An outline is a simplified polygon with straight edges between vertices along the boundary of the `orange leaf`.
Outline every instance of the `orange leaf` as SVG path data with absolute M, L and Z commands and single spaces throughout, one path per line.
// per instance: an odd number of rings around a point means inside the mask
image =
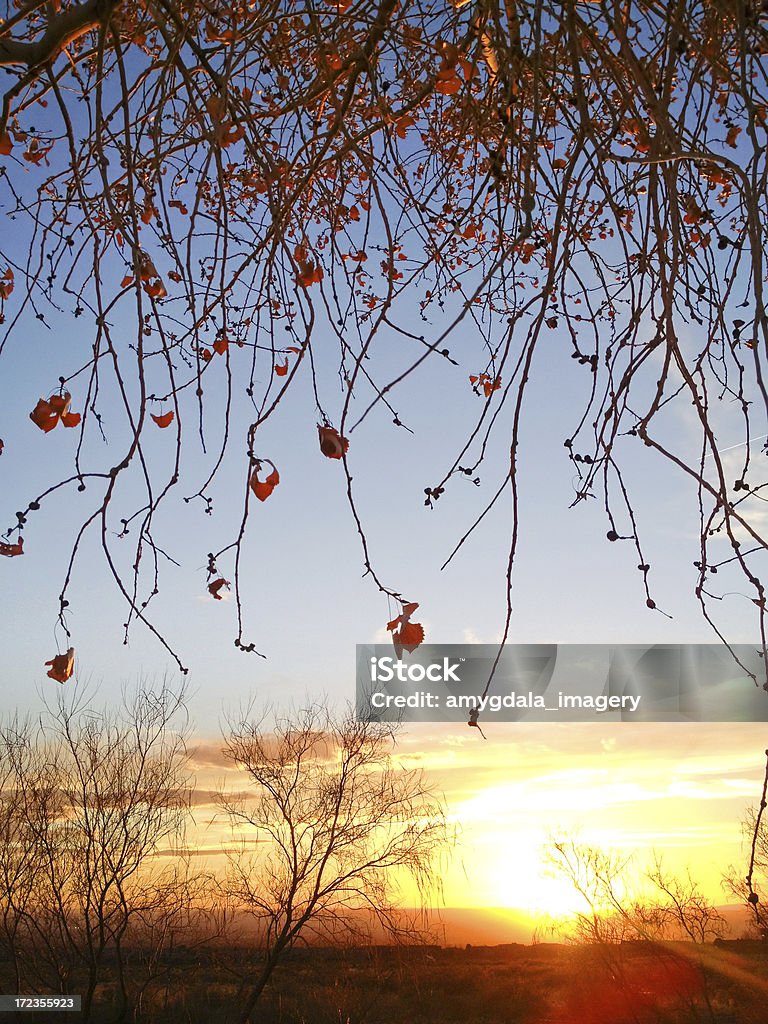
M 286 359 L 284 363 L 275 363 L 274 367 L 274 371 L 277 376 L 283 376 L 287 375 L 288 371 L 288 360 Z
M 62 683 L 68 680 L 71 676 L 73 672 L 75 649 L 71 646 L 65 654 L 56 656 L 44 664 L 51 667 L 47 674 L 51 678 Z
M 216 340 L 213 344 L 213 350 L 218 354 L 223 355 L 228 349 L 228 340 L 225 336 Z
M 210 583 L 208 586 L 208 590 L 214 599 L 219 601 L 223 599 L 220 590 L 226 587 L 228 590 L 230 586 L 230 582 L 222 578 L 218 578 Z
M 407 128 L 415 124 L 417 120 L 411 115 L 404 115 L 395 121 L 395 130 L 398 137 L 402 139 L 406 138 Z M 366 210 L 368 208 L 365 203 L 361 203 Z
M 55 428 L 58 422 L 59 417 L 51 408 L 48 402 L 41 398 L 38 402 L 35 408 L 30 414 L 30 419 L 42 430 L 46 433 Z
M 159 278 L 152 282 L 146 282 L 143 287 L 145 291 L 150 297 L 157 298 L 163 298 L 167 296 L 167 291 L 162 281 Z
M 315 264 L 314 261 L 308 260 L 299 262 L 299 272 L 297 276 L 297 283 L 303 287 L 308 287 L 315 283 L 319 283 L 323 279 L 324 273 L 323 268 Z
M 393 633 L 393 642 L 397 659 L 401 657 L 403 650 L 411 652 L 424 641 L 424 630 L 422 624 L 410 622 L 410 615 L 418 609 L 419 605 L 415 602 L 403 603 L 402 614 L 386 625 L 387 629 L 392 632 L 399 625 L 399 629 Z
M 175 415 L 174 410 L 170 410 L 165 413 L 157 415 L 151 413 L 150 415 L 159 428 L 167 428 L 174 419 Z
M 13 291 L 14 287 L 14 274 L 12 268 L 8 267 L 5 272 L 0 278 L 0 298 L 7 299 Z
M 461 82 L 454 69 L 447 69 L 438 72 L 435 89 L 444 95 L 454 95 L 461 89 Z
M 0 137 L 0 155 L 9 155 L 14 147 L 9 134 L 6 130 Z
M 60 395 L 53 395 L 47 400 L 40 398 L 34 410 L 30 414 L 30 419 L 42 430 L 46 433 L 54 429 L 60 419 L 68 426 L 76 426 L 80 419 L 80 414 L 69 413 L 70 396 L 67 391 Z
M 405 650 L 412 651 L 424 641 L 424 634 L 423 625 L 416 623 L 407 623 L 402 625 L 400 630 L 393 635 L 393 640 Z
M 65 392 L 63 394 L 50 396 L 48 403 L 53 411 L 54 411 L 60 416 L 66 412 L 70 403 L 70 397 L 69 393 Z
M 264 481 L 259 481 L 258 477 L 259 469 L 254 470 L 249 483 L 256 497 L 261 501 L 265 501 L 271 494 L 280 481 L 278 472 L 274 467 L 272 471 Z
M 273 488 L 264 482 L 260 482 L 252 478 L 251 483 L 251 487 L 256 497 L 263 502 L 271 495 Z
M 77 427 L 81 420 L 81 413 L 76 413 L 66 412 L 61 414 L 61 421 L 64 427 L 71 428 Z
M 207 348 L 200 349 L 200 354 L 203 360 L 206 362 L 210 361 L 213 355 L 213 353 Z
M 318 426 L 319 441 L 321 452 L 327 457 L 333 459 L 341 459 L 348 450 L 349 446 L 349 440 L 343 437 L 333 428 L 329 426 Z
M 19 556 L 23 554 L 23 537 L 19 536 L 18 541 L 14 543 L 0 543 L 0 555 L 11 557 Z
M 121 287 L 125 287 L 129 286 L 134 283 L 134 279 L 133 275 L 126 275 L 121 282 Z
M 728 131 L 726 138 L 726 144 L 732 148 L 737 148 L 737 139 L 742 130 L 740 127 L 732 126 Z

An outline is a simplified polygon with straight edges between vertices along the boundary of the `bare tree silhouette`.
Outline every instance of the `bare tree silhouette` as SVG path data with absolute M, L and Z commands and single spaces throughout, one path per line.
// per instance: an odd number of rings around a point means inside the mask
M 556 876 L 566 879 L 584 900 L 584 910 L 576 912 L 571 921 L 574 935 L 579 941 L 607 945 L 640 939 L 653 942 L 665 940 L 682 939 L 702 945 L 724 935 L 725 921 L 714 905 L 704 895 L 690 872 L 683 878 L 675 875 L 665 868 L 662 858 L 657 854 L 650 868 L 643 869 L 633 856 L 579 842 L 575 839 L 562 837 L 552 841 L 548 849 L 548 860 Z
M 768 939 L 768 909 L 765 898 L 768 869 L 768 824 L 765 817 L 765 812 L 768 805 L 768 750 L 765 750 L 766 761 L 763 776 L 761 797 L 757 806 L 749 809 L 742 822 L 743 835 L 749 847 L 746 876 L 741 873 L 742 869 L 731 866 L 724 876 L 724 882 L 731 894 L 740 900 L 748 910 L 753 928 L 761 938 Z
M 181 846 L 189 815 L 189 773 L 184 735 L 185 721 L 183 694 L 165 686 L 157 690 L 142 689 L 126 697 L 122 708 L 103 712 L 81 697 L 60 695 L 56 707 L 36 723 L 15 721 L 0 729 L 0 763 L 3 775 L 0 827 L 4 841 L 0 850 L 2 941 L 14 963 L 17 991 L 53 991 L 82 993 L 83 1019 L 90 1021 L 96 987 L 108 971 L 115 980 L 118 994 L 115 1021 L 125 1021 L 130 1010 L 124 951 L 126 942 L 153 922 L 154 938 L 163 943 L 193 898 L 197 883 L 182 858 L 163 867 L 152 857 L 167 844 Z
M 231 579 L 237 604 L 236 645 L 250 652 L 258 645 L 244 634 L 240 572 L 248 519 L 255 501 L 280 501 L 279 453 L 264 447 L 261 427 L 283 412 L 283 398 L 301 377 L 310 377 L 315 407 L 285 431 L 294 438 L 320 426 L 319 454 L 338 460 L 366 572 L 381 592 L 400 599 L 370 548 L 351 479 L 357 459 L 365 456 L 356 426 L 371 415 L 388 417 L 397 436 L 410 428 L 402 383 L 416 375 L 426 390 L 439 372 L 441 393 L 466 420 L 466 441 L 425 470 L 426 504 L 443 508 L 452 489 L 475 480 L 486 498 L 446 564 L 505 491 L 513 497 L 508 586 L 520 538 L 518 518 L 521 430 L 532 378 L 562 376 L 569 355 L 584 371 L 584 407 L 564 441 L 564 470 L 575 473 L 574 504 L 598 498 L 605 506 L 607 538 L 634 548 L 643 603 L 658 612 L 627 465 L 642 446 L 679 470 L 697 495 L 700 551 L 690 580 L 704 616 L 720 632 L 716 612 L 729 591 L 750 603 L 765 642 L 765 591 L 759 574 L 766 545 L 759 519 L 765 484 L 749 443 L 766 432 L 768 327 L 764 297 L 768 104 L 765 11 L 760 3 L 636 0 L 505 1 L 286 0 L 257 5 L 171 0 L 34 0 L 9 10 L 0 27 L 0 64 L 6 77 L 0 121 L 0 150 L 13 242 L 4 237 L 0 289 L 7 334 L 0 341 L 4 359 L 16 358 L 8 339 L 30 322 L 72 337 L 46 395 L 30 395 L 32 422 L 3 427 L 7 453 L 24 445 L 24 430 L 78 431 L 72 468 L 38 494 L 21 497 L 1 554 L 35 558 L 35 536 L 22 533 L 42 506 L 53 509 L 74 489 L 80 518 L 60 594 L 60 622 L 66 631 L 72 571 L 87 533 L 95 532 L 126 607 L 126 633 L 137 618 L 175 652 L 151 616 L 166 557 L 156 513 L 180 492 L 210 515 L 233 498 L 216 487 L 229 452 L 241 462 L 240 519 L 208 556 L 208 580 L 213 596 Z M 722 455 L 718 426 L 735 411 L 744 446 Z M 508 453 L 500 480 L 480 478 L 496 443 Z M 182 483 L 182 456 L 189 449 L 200 453 L 194 482 Z M 681 439 L 676 410 L 692 429 Z
M 350 711 L 338 718 L 317 703 L 294 714 L 279 717 L 273 728 L 260 722 L 233 724 L 226 741 L 225 754 L 245 769 L 256 791 L 252 799 L 221 799 L 234 828 L 262 841 L 261 853 L 253 854 L 244 849 L 232 853 L 227 884 L 230 899 L 253 915 L 258 925 L 263 959 L 249 985 L 240 1020 L 250 1021 L 258 1000 L 282 955 L 297 942 L 312 938 L 330 941 L 367 934 L 371 921 L 391 938 L 416 938 L 413 915 L 399 906 L 400 886 L 408 877 L 424 900 L 436 883 L 435 864 L 449 835 L 442 804 L 421 773 L 394 763 L 391 726 L 355 719 Z

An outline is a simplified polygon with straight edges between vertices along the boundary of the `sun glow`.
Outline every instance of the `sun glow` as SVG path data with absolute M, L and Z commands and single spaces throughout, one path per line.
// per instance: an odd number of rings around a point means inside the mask
M 584 909 L 584 900 L 568 881 L 553 876 L 551 867 L 547 864 L 540 838 L 531 836 L 498 835 L 497 854 L 492 860 L 489 856 L 488 871 L 489 904 L 492 900 L 495 906 L 525 911 L 529 915 L 543 915 L 554 918 L 567 916 Z

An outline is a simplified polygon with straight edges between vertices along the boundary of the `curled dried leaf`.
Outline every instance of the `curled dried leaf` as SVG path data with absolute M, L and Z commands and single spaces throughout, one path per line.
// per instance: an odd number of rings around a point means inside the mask
M 73 672 L 75 649 L 71 646 L 65 654 L 60 654 L 44 664 L 50 667 L 47 676 L 61 683 L 66 682 L 71 676 Z
M 57 395 L 51 395 L 48 400 L 40 398 L 34 409 L 30 414 L 30 419 L 45 433 L 53 430 L 60 421 L 66 427 L 72 428 L 77 426 L 81 419 L 81 414 L 69 412 L 71 397 L 67 391 Z
M 278 471 L 273 467 L 272 471 L 265 480 L 259 481 L 259 470 L 258 468 L 252 473 L 249 484 L 253 492 L 258 499 L 263 502 L 271 495 L 274 489 L 280 482 Z
M 14 543 L 0 543 L 0 556 L 15 557 L 23 554 L 23 537 L 19 536 L 18 540 Z
M 343 437 L 332 427 L 318 425 L 319 442 L 321 452 L 327 457 L 333 459 L 341 459 L 348 450 L 349 446 L 349 442 L 347 438 Z
M 208 584 L 208 591 L 215 600 L 223 600 L 222 594 L 219 592 L 224 588 L 229 589 L 230 586 L 230 582 L 223 578 L 219 578 Z

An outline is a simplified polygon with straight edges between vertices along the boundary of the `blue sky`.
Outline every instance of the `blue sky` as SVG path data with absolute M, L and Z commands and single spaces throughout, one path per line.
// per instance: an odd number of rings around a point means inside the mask
M 206 553 L 224 546 L 238 522 L 246 469 L 243 442 L 235 440 L 214 494 L 214 515 L 205 516 L 202 503 L 179 500 L 199 487 L 205 467 L 191 418 L 184 422 L 184 470 L 177 500 L 159 515 L 154 537 L 182 566 L 165 565 L 154 618 L 190 669 L 195 713 L 204 723 L 216 719 L 222 698 L 237 703 L 251 696 L 272 699 L 322 691 L 338 701 L 353 696 L 354 644 L 384 639 L 389 603 L 363 575 L 360 547 L 345 499 L 342 466 L 319 453 L 307 374 L 260 434 L 258 450 L 278 465 L 282 481 L 269 500 L 254 507 L 248 526 L 242 574 L 248 642 L 252 640 L 268 660 L 234 650 L 234 601 L 213 602 L 205 590 Z M 627 464 L 657 603 L 672 619 L 646 609 L 636 555 L 629 544 L 606 541 L 607 523 L 596 499 L 570 509 L 573 473 L 562 444 L 578 414 L 587 374 L 572 361 L 553 356 L 535 366 L 521 443 L 521 543 L 514 581 L 512 639 L 521 642 L 695 642 L 715 639 L 700 618 L 692 591 L 697 544 L 695 493 L 675 470 L 664 467 L 634 439 L 626 440 Z M 480 473 L 482 487 L 457 477 L 433 510 L 424 507 L 423 489 L 439 480 L 482 403 L 469 388 L 470 357 L 463 360 L 461 334 L 452 348 L 461 366 L 430 361 L 406 381 L 397 401 L 398 413 L 415 433 L 396 429 L 380 406 L 351 436 L 350 469 L 376 565 L 384 583 L 418 602 L 430 642 L 493 641 L 502 633 L 510 503 L 506 494 L 444 573 L 439 567 L 505 473 L 503 431 Z M 32 708 L 48 686 L 43 664 L 55 651 L 54 625 L 59 589 L 77 520 L 92 501 L 90 489 L 81 495 L 72 486 L 49 499 L 27 522 L 25 556 L 2 561 L 5 665 L 19 704 Z M 79 432 L 59 428 L 45 436 L 27 418 L 38 397 L 54 391 L 59 370 L 67 372 L 81 323 L 63 318 L 65 327 L 50 332 L 33 321 L 11 338 L 14 373 L 3 377 L 2 522 L 12 524 L 17 510 L 67 468 Z M 172 660 L 139 623 L 134 625 L 127 648 L 121 644 L 125 609 L 106 571 L 95 534 L 86 540 L 74 577 L 69 622 L 78 652 L 78 674 L 95 682 L 105 696 L 116 695 L 125 680 L 174 672 Z M 753 641 L 749 599 L 735 597 L 730 600 L 730 639 Z M 148 432 L 147 451 L 160 464 L 171 457 L 174 428 Z M 675 412 L 668 416 L 669 429 L 683 449 L 693 441 L 692 426 Z M 104 424 L 111 443 L 108 459 L 118 460 L 121 427 L 117 416 Z M 725 423 L 721 435 L 723 448 L 739 440 L 736 426 Z M 112 525 L 116 534 L 122 512 L 116 505 Z M 556 351 L 564 341 L 553 331 L 550 344 Z M 228 577 L 232 569 L 224 557 L 219 570 Z

